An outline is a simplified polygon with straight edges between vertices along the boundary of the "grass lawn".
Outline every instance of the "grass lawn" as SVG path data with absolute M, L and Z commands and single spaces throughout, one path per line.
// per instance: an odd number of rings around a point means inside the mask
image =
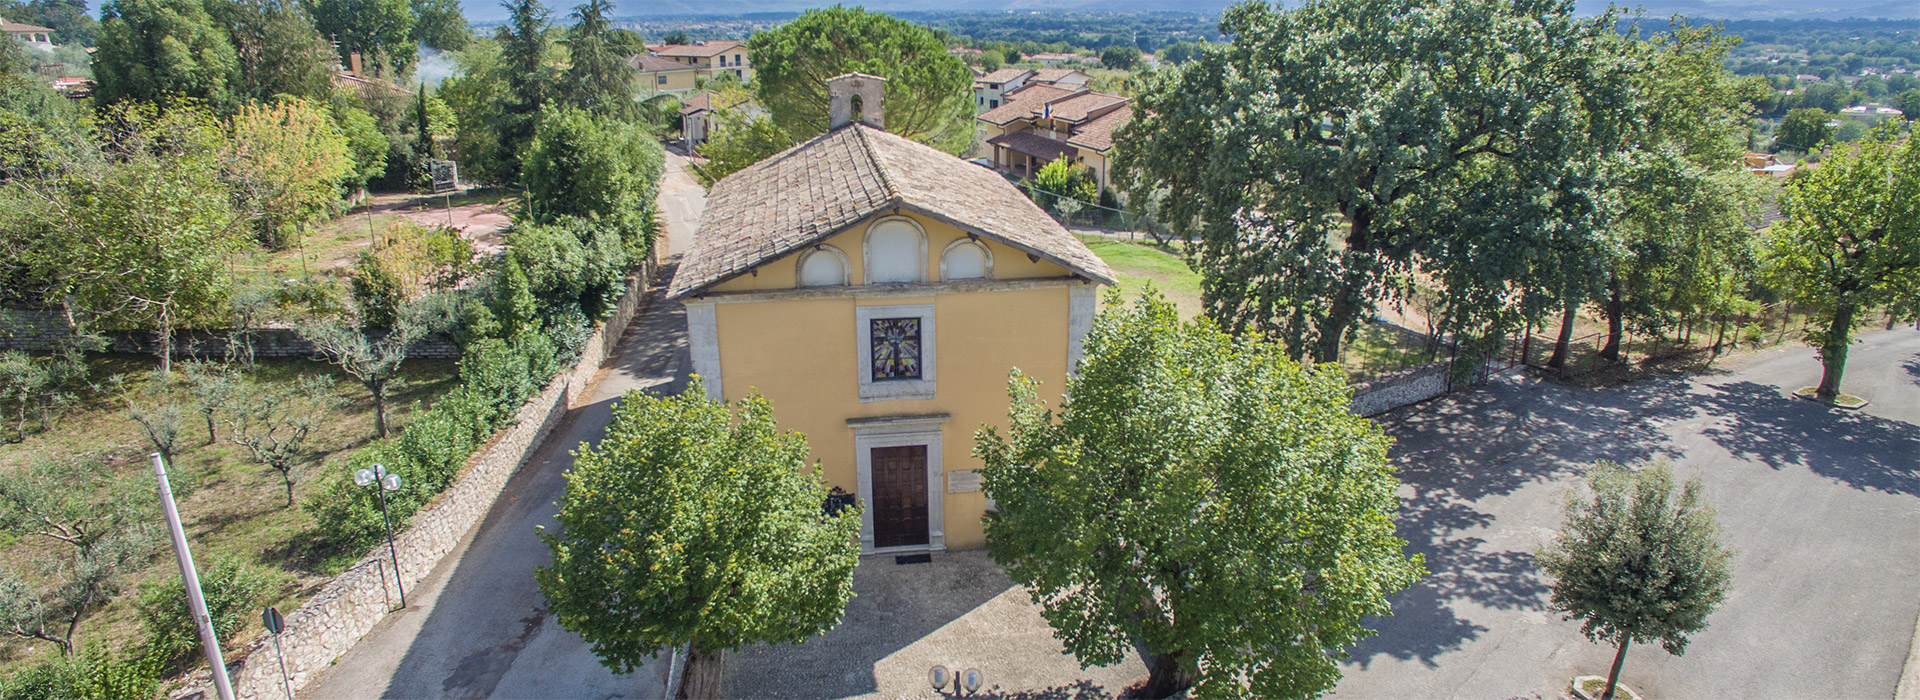
M 1149 282 L 1178 307 L 1183 318 L 1193 318 L 1201 313 L 1201 277 L 1178 256 L 1150 244 L 1114 240 L 1095 236 L 1080 236 L 1088 247 L 1114 269 L 1119 279 L 1119 288 L 1128 300 L 1136 299 L 1141 291 Z
M 290 613 L 354 557 L 317 551 L 310 517 L 298 506 L 326 470 L 343 469 L 347 455 L 374 438 L 371 398 L 361 386 L 326 363 L 300 359 L 262 360 L 253 376 L 257 382 L 287 383 L 304 374 L 334 375 L 336 392 L 348 402 L 339 411 L 320 415 L 308 441 L 308 460 L 296 471 L 295 506 L 287 508 L 280 475 L 253 461 L 244 449 L 226 442 L 228 426 L 217 424 L 221 441 L 207 445 L 205 423 L 195 413 L 183 422 L 170 475 L 195 558 L 203 568 L 217 555 L 231 554 L 270 573 L 279 584 L 268 603 Z M 136 481 L 151 494 L 153 478 L 147 455 L 152 449 L 139 426 L 125 416 L 125 406 L 116 392 L 93 393 L 62 411 L 51 427 L 14 444 L 0 445 L 0 479 L 41 457 L 97 459 L 118 478 Z M 77 644 L 100 643 L 118 647 L 139 642 L 143 631 L 131 602 L 140 582 L 178 575 L 171 551 L 163 535 L 151 561 L 128 581 L 114 601 L 82 622 L 74 636 Z M 453 388 L 456 379 L 453 361 L 409 361 L 404 369 L 408 385 L 389 402 L 392 425 L 403 425 L 411 412 Z M 32 577 L 38 574 L 37 560 L 64 554 L 64 546 L 43 542 L 44 538 L 0 536 L 0 568 Z M 108 355 L 91 360 L 91 381 L 102 382 L 111 375 L 125 375 L 136 389 L 153 381 L 154 359 L 145 355 Z M 0 639 L 0 674 L 58 651 L 54 644 L 8 637 Z M 259 633 L 256 613 L 250 628 L 225 643 L 234 647 Z

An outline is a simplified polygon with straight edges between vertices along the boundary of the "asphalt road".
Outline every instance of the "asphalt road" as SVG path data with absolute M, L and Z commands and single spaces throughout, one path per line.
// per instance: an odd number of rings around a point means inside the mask
M 1522 378 L 1387 415 L 1382 423 L 1395 438 L 1404 481 L 1400 531 L 1434 575 L 1394 599 L 1395 616 L 1377 621 L 1381 634 L 1355 648 L 1335 698 L 1560 698 L 1573 675 L 1605 675 L 1613 649 L 1586 641 L 1574 623 L 1546 610 L 1547 582 L 1535 573 L 1532 555 L 1563 519 L 1559 495 L 1577 482 L 1580 467 L 1595 460 L 1669 459 L 1681 475 L 1699 475 L 1735 555 L 1732 592 L 1681 657 L 1671 656 L 1654 644 L 1631 648 L 1622 680 L 1655 698 L 1890 699 L 1895 691 L 1920 614 L 1920 343 L 1920 332 L 1904 329 L 1870 334 L 1852 350 L 1843 390 L 1872 400 L 1861 413 L 1832 410 L 1787 396 L 1789 391 L 1818 382 L 1820 368 L 1807 347 L 1778 349 L 1701 376 L 1657 379 L 1608 390 L 1572 389 Z
M 596 443 L 604 436 L 614 402 L 631 389 L 678 393 L 691 367 L 686 348 L 684 306 L 660 299 L 672 277 L 667 265 L 654 290 L 656 298 L 629 328 L 616 355 L 602 373 L 587 404 L 575 408 L 507 485 L 499 500 L 465 544 L 408 594 L 415 607 L 388 617 L 299 694 L 304 698 L 663 698 L 668 664 L 665 660 L 619 676 L 602 667 L 585 642 L 550 618 L 532 573 L 551 559 L 547 547 L 537 538 L 538 527 L 554 527 L 555 503 L 563 493 L 572 450 L 583 443 Z M 670 251 L 690 242 L 704 198 L 702 189 L 671 162 L 659 197 Z

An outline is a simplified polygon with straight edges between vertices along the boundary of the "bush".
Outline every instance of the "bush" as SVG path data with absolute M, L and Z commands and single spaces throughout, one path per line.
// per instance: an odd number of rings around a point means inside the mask
M 593 220 L 569 218 L 551 225 L 530 225 L 519 227 L 509 237 L 510 256 L 527 277 L 528 288 L 538 304 L 541 318 L 556 322 L 575 309 L 588 318 L 597 320 L 609 313 L 622 288 L 630 258 L 617 233 Z
M 362 253 L 351 274 L 351 293 L 363 324 L 376 327 L 390 327 L 397 319 L 400 307 L 406 300 L 405 286 L 393 267 L 372 253 Z
M 323 476 L 318 492 L 303 504 L 326 541 L 343 553 L 373 545 L 385 537 L 376 494 L 351 482 L 352 472 L 379 464 L 402 478 L 403 488 L 387 495 L 388 512 L 396 531 L 403 529 L 412 515 L 455 480 L 473 451 L 513 418 L 519 407 L 541 390 L 566 362 L 546 334 L 527 332 L 510 339 L 489 338 L 476 341 L 467 348 L 458 366 L 461 384 L 427 409 L 416 413 L 397 438 L 374 442 L 351 456 L 346 467 Z
M 144 700 L 159 697 L 159 667 L 149 657 L 137 656 L 118 657 L 100 646 L 89 645 L 72 658 L 61 658 L 40 662 L 0 680 L 0 700 Z
M 196 624 L 192 618 L 185 589 L 181 577 L 173 576 L 162 581 L 143 584 L 134 604 L 147 634 L 146 655 L 158 666 L 169 671 L 179 671 L 192 664 L 194 657 L 203 651 Z M 268 573 L 247 565 L 236 556 L 216 556 L 201 573 L 202 590 L 215 631 L 225 645 L 231 645 L 237 634 L 257 612 L 257 606 L 273 588 L 275 582 Z

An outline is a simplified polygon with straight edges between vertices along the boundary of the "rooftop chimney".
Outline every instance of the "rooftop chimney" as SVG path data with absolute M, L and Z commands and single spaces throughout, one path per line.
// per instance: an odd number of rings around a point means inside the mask
M 856 121 L 880 129 L 884 129 L 884 89 L 887 78 L 857 73 L 850 73 L 828 79 L 829 103 L 829 129 L 836 129 Z

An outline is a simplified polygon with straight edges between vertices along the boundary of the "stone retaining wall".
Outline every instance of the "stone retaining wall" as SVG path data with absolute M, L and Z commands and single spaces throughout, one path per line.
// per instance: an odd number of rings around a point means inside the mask
M 1440 361 L 1402 371 L 1353 386 L 1353 397 L 1349 408 L 1355 414 L 1367 417 L 1444 395 L 1448 390 L 1448 361 Z
M 583 401 L 601 367 L 643 305 L 653 265 L 648 265 L 629 278 L 626 291 L 609 317 L 590 337 L 573 369 L 553 378 L 545 390 L 522 406 L 511 425 L 469 459 L 466 470 L 450 488 L 413 516 L 410 527 L 396 538 L 400 578 L 410 589 L 437 567 L 480 524 L 511 477 L 577 401 Z M 350 648 L 390 612 L 398 597 L 385 543 L 380 544 L 297 609 L 288 614 L 280 643 L 293 690 L 297 692 Z M 277 699 L 285 697 L 270 638 L 263 634 L 244 650 L 229 657 L 230 678 L 238 698 Z M 175 697 L 212 696 L 209 678 L 203 671 Z

